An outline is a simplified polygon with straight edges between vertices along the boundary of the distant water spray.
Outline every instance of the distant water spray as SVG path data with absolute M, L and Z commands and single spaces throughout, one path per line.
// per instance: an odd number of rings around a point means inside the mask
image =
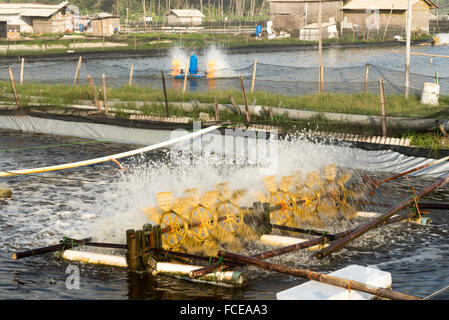
M 231 77 L 236 75 L 232 69 L 230 65 L 229 61 L 225 53 L 220 49 L 215 46 L 211 46 L 206 50 L 204 54 L 198 56 L 199 60 L 199 65 L 200 73 L 206 72 L 208 78 L 221 77 Z M 172 75 L 179 75 L 181 69 L 186 69 L 186 62 L 190 55 L 197 52 L 190 50 L 183 49 L 183 48 L 176 47 L 171 49 L 170 54 L 170 59 L 171 63 Z

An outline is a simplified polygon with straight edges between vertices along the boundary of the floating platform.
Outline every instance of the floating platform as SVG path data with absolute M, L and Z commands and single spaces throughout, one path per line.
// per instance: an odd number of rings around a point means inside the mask
M 202 75 L 204 76 L 193 74 L 195 75 L 189 74 L 187 77 L 187 79 L 192 80 L 197 79 L 206 78 L 206 75 Z M 176 75 L 175 74 L 174 79 L 184 79 L 185 77 L 186 76 L 181 74 L 180 75 Z

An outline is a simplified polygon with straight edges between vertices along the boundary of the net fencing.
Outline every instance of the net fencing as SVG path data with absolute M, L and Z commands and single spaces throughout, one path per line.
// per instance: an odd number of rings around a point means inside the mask
M 254 85 L 255 90 L 286 95 L 298 95 L 313 94 L 319 92 L 319 67 L 296 67 L 258 63 Z M 324 88 L 326 92 L 352 94 L 365 92 L 366 65 L 344 67 L 324 67 Z M 254 63 L 239 69 L 233 69 L 227 68 L 215 70 L 212 78 L 205 78 L 203 69 L 199 71 L 200 79 L 188 79 L 187 90 L 195 91 L 197 90 L 236 89 L 240 90 L 239 75 L 243 77 L 246 86 L 251 87 L 254 68 Z M 25 64 L 24 71 L 24 82 L 30 82 L 57 84 L 73 84 L 76 66 L 76 62 L 54 61 L 56 62 L 34 62 L 32 66 Z M 95 83 L 101 83 L 102 74 L 106 74 L 108 86 L 117 87 L 129 84 L 131 65 L 124 65 L 113 61 L 100 60 L 82 64 L 80 76 L 80 83 L 88 84 L 88 74 L 93 78 Z M 367 92 L 379 94 L 379 78 L 384 80 L 386 94 L 403 94 L 405 76 L 404 71 L 375 64 L 369 64 L 369 71 L 366 86 Z M 135 63 L 132 69 L 132 84 L 152 88 L 162 88 L 161 75 L 161 70 L 164 72 L 168 88 L 183 89 L 183 79 L 176 79 L 171 75 L 172 69 L 148 67 L 144 64 Z M 425 82 L 435 82 L 437 77 L 423 74 L 410 73 L 410 94 L 421 94 Z M 439 75 L 440 95 L 449 95 L 449 77 Z M 0 67 L 0 80 L 9 81 L 8 67 Z M 15 79 L 19 82 L 20 72 L 20 63 L 12 66 Z

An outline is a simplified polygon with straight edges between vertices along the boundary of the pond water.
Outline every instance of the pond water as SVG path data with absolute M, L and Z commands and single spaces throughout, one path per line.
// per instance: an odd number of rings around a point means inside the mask
M 195 163 L 187 162 L 174 165 L 163 150 L 122 160 L 126 170 L 120 170 L 115 163 L 109 163 L 43 174 L 2 178 L 0 183 L 12 189 L 14 198 L 0 200 L 0 298 L 5 299 L 252 299 L 275 299 L 276 292 L 295 286 L 305 280 L 272 272 L 261 271 L 252 267 L 244 269 L 249 277 L 249 284 L 242 288 L 219 287 L 208 284 L 200 284 L 168 277 L 134 273 L 118 268 L 82 264 L 58 260 L 49 254 L 17 260 L 10 259 L 13 252 L 57 243 L 65 236 L 80 238 L 92 236 L 99 241 L 125 243 L 124 232 L 130 228 L 140 229 L 148 220 L 141 212 L 142 208 L 156 205 L 155 194 L 162 191 L 172 191 L 178 197 L 186 188 L 197 187 L 202 191 L 209 190 L 218 182 L 228 181 L 231 189 L 244 188 L 248 191 L 241 205 L 250 205 L 252 193 L 264 190 L 261 173 L 252 165 L 231 166 L 214 162 L 206 156 Z M 329 272 L 351 264 L 377 267 L 392 274 L 394 290 L 425 297 L 449 283 L 449 229 L 448 210 L 431 210 L 432 225 L 422 226 L 406 223 L 397 223 L 369 232 L 339 252 L 319 261 L 312 257 L 312 252 L 302 251 L 277 257 L 269 260 L 285 265 L 325 272 Z M 83 139 L 7 131 L 0 131 L 0 170 L 4 171 L 66 163 L 108 155 L 136 148 L 136 146 L 94 141 L 89 142 Z M 331 163 L 353 169 L 354 179 L 360 183 L 362 174 L 368 173 L 380 177 L 390 176 L 386 169 L 378 170 L 392 151 L 372 152 L 341 146 L 312 143 L 301 139 L 280 142 L 278 177 L 299 169 L 305 173 Z M 418 191 L 431 184 L 435 178 L 428 171 L 427 175 L 418 175 L 384 184 L 371 200 L 380 203 L 392 205 L 411 195 L 411 184 Z M 71 264 L 79 265 L 81 272 L 80 289 L 68 290 L 65 284 L 67 278 L 66 269 Z M 445 185 L 424 200 L 449 204 L 449 186 Z M 337 222 L 328 227 L 330 232 L 349 229 L 364 221 Z M 268 250 L 269 246 L 254 243 L 245 247 L 241 253 L 249 255 Z M 399 155 L 394 164 L 406 165 L 415 159 Z M 364 210 L 383 212 L 387 208 L 380 206 L 367 206 Z M 449 299 L 448 291 L 436 299 Z

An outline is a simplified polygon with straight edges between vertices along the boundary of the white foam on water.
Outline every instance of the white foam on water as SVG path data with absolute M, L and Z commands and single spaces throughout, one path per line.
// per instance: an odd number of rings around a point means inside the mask
M 142 212 L 143 207 L 157 207 L 156 196 L 157 192 L 172 191 L 175 197 L 181 197 L 187 188 L 197 188 L 202 192 L 213 189 L 217 183 L 228 182 L 231 190 L 246 189 L 247 193 L 238 203 L 242 206 L 248 206 L 258 199 L 254 195 L 260 192 L 267 193 L 263 181 L 264 174 L 259 165 L 245 163 L 236 166 L 220 159 L 217 155 L 211 154 L 175 163 L 171 162 L 168 153 L 166 158 L 159 160 L 145 161 L 139 156 L 130 161 L 136 165 L 127 165 L 127 170 L 112 178 L 109 172 L 99 170 L 97 174 L 98 183 L 78 183 L 68 182 L 66 187 L 38 179 L 29 178 L 23 185 L 19 184 L 12 186 L 14 199 L 2 208 L 2 216 L 6 222 L 0 229 L 0 249 L 20 248 L 24 246 L 53 244 L 64 236 L 78 238 L 92 236 L 99 241 L 125 243 L 125 231 L 130 228 L 141 229 L 143 224 L 151 222 Z M 354 170 L 365 170 L 382 172 L 407 169 L 412 165 L 418 165 L 431 160 L 421 158 L 409 157 L 390 151 L 366 151 L 349 147 L 316 143 L 305 140 L 303 134 L 288 140 L 278 141 L 277 178 L 291 174 L 297 170 L 301 171 L 304 175 L 308 172 L 321 169 L 331 163 Z M 436 176 L 449 172 L 447 162 L 424 173 Z M 71 173 L 70 178 L 92 178 L 92 174 L 87 170 Z M 361 178 L 356 172 L 355 177 L 361 182 Z

